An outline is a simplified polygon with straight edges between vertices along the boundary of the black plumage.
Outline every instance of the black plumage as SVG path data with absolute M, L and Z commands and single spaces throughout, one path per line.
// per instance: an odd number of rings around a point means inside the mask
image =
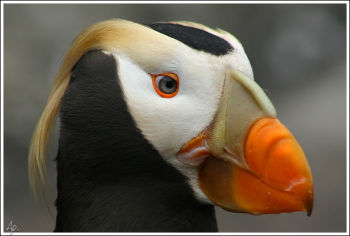
M 183 43 L 192 48 L 197 50 L 206 52 L 217 56 L 221 56 L 229 53 L 234 50 L 231 44 L 224 39 L 208 32 L 197 28 L 192 27 L 179 24 L 171 23 L 156 23 L 148 25 L 150 28 L 175 39 Z
M 135 123 L 127 108 L 118 80 L 117 65 L 114 57 L 97 50 L 86 53 L 75 66 L 72 73 L 69 85 L 63 97 L 60 112 L 60 129 L 59 148 L 57 158 L 57 186 L 58 194 L 56 202 L 57 212 L 55 232 L 91 231 L 95 232 L 114 231 L 144 232 L 167 231 L 185 232 L 194 231 L 217 231 L 214 209 L 212 205 L 203 204 L 196 200 L 184 177 L 173 167 L 167 164 L 136 127 Z

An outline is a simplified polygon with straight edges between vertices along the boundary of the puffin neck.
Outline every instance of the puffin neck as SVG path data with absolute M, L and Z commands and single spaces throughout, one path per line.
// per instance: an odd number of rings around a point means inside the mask
M 213 206 L 202 204 L 195 199 L 192 192 L 185 179 L 176 169 L 165 162 L 154 148 L 143 136 L 136 126 L 127 108 L 118 80 L 116 61 L 113 56 L 107 55 L 99 51 L 92 51 L 85 54 L 78 62 L 73 69 L 69 85 L 62 99 L 60 114 L 60 129 L 59 148 L 57 156 L 57 198 L 56 202 L 57 212 L 56 226 L 55 231 L 217 231 Z

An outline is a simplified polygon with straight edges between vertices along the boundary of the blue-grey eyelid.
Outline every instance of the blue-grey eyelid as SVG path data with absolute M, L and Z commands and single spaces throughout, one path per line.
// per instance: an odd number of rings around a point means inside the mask
M 155 79 L 155 83 L 158 89 L 159 89 L 159 83 L 160 79 L 161 79 L 165 76 L 163 75 L 158 75 L 160 76 L 156 76 Z

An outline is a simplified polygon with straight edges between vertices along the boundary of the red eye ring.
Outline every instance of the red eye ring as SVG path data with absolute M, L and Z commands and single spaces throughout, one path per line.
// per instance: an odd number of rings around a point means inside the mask
M 158 95 L 164 98 L 171 98 L 177 95 L 179 88 L 179 81 L 178 77 L 175 73 L 167 72 L 168 73 L 155 74 L 151 74 L 153 86 Z M 156 81 L 157 77 L 159 77 L 160 76 L 164 76 L 169 77 L 175 81 L 177 85 L 176 89 L 174 92 L 170 93 L 165 93 L 160 90 L 159 85 Z

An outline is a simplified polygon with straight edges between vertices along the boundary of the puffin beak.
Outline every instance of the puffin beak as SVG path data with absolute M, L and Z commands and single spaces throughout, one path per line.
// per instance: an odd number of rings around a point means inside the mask
M 238 71 L 228 71 L 225 79 L 222 97 L 216 114 L 211 124 L 196 137 L 183 146 L 177 155 L 178 160 L 189 165 L 198 166 L 198 179 L 200 187 L 210 200 L 219 206 L 229 211 L 259 214 L 277 213 L 299 211 L 306 211 L 308 215 L 311 215 L 313 204 L 313 182 L 310 168 L 304 153 L 302 149 L 292 134 L 276 117 L 276 110 L 264 92 L 254 81 L 244 74 Z

